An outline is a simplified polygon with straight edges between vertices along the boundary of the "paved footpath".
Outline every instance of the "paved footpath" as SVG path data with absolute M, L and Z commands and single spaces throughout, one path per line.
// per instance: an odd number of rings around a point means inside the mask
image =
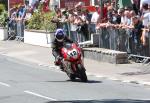
M 113 64 L 101 62 L 99 62 L 85 58 L 84 61 L 85 66 L 87 70 L 87 74 L 90 75 L 92 75 L 101 78 L 105 78 L 113 80 L 115 80 L 123 82 L 130 82 L 139 84 L 143 85 L 147 85 L 150 86 L 150 65 L 143 65 L 139 63 L 121 64 Z M 54 59 L 51 52 L 51 48 L 36 46 L 31 45 L 20 42 L 14 41 L 0 41 L 0 54 L 3 55 L 7 56 L 20 60 L 27 62 L 29 62 L 44 66 L 55 67 L 53 63 Z

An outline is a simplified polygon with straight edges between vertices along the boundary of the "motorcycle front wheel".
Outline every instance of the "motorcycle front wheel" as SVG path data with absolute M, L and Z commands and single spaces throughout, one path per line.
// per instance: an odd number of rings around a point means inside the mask
M 70 74 L 69 78 L 70 78 L 71 81 L 74 81 L 76 77 L 74 74 Z
M 77 65 L 78 67 L 79 78 L 80 78 L 82 82 L 87 82 L 88 81 L 87 76 L 85 70 L 85 68 L 81 65 L 83 64 L 79 64 Z

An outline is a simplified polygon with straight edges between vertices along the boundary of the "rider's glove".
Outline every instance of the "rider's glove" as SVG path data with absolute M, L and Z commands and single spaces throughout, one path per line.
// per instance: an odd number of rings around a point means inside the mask
M 57 60 L 61 60 L 64 59 L 60 56 L 57 56 L 56 58 Z

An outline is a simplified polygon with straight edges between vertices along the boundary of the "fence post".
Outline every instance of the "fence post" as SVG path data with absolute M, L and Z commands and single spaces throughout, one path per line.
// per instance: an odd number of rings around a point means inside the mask
M 67 22 L 68 34 L 69 38 L 71 38 L 71 33 L 70 28 L 70 24 L 71 23 Z
M 104 35 L 104 40 L 105 48 L 110 49 L 110 42 L 109 38 L 110 40 L 110 36 L 109 32 L 110 28 L 104 28 L 104 32 L 103 37 Z
M 16 40 L 22 41 L 24 37 L 24 21 L 23 20 L 19 20 L 18 22 L 17 20 L 17 31 Z
M 148 34 L 148 42 L 149 48 L 148 46 L 149 52 L 148 56 L 150 57 L 150 31 Z
M 102 37 L 101 39 L 102 33 L 102 28 L 101 28 L 97 30 L 97 32 L 99 35 L 99 48 L 103 47 L 102 46 Z
M 110 49 L 115 50 L 116 50 L 116 45 L 117 45 L 116 41 L 117 33 L 115 28 L 110 28 L 109 32 L 110 38 Z

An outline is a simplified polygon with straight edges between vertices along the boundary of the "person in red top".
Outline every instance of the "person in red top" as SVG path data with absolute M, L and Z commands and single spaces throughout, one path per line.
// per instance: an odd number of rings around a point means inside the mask
M 107 12 L 108 12 L 107 8 L 107 4 L 105 2 L 104 5 L 102 9 L 102 19 L 101 17 L 102 22 L 108 21 L 107 20 Z M 101 15 L 101 8 L 99 6 L 98 10 L 98 14 Z
M 43 7 L 43 11 L 46 12 L 50 11 L 49 6 L 49 4 L 50 0 L 45 0 L 44 3 Z
M 108 12 L 106 4 L 104 4 L 104 6 L 102 10 L 103 10 L 103 20 L 106 21 L 107 19 L 107 12 Z

